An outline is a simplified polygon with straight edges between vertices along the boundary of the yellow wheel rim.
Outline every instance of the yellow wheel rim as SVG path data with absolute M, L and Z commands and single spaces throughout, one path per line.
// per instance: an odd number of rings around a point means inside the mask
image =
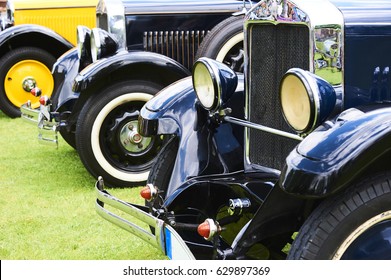
M 54 80 L 50 70 L 47 66 L 40 62 L 36 60 L 24 60 L 15 64 L 8 72 L 5 78 L 4 85 L 5 92 L 7 97 L 14 106 L 19 107 L 23 104 L 30 100 L 33 108 L 39 107 L 39 97 L 34 97 L 29 91 L 25 90 L 23 86 L 26 81 L 35 81 L 36 86 L 41 89 L 43 95 L 51 96 L 54 86 Z

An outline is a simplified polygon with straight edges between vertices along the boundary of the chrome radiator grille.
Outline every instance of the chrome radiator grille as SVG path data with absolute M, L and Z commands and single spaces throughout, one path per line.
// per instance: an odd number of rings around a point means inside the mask
M 289 132 L 293 132 L 286 123 L 281 112 L 279 97 L 279 83 L 284 73 L 289 69 L 293 67 L 297 67 L 308 70 L 309 66 L 309 31 L 308 27 L 301 25 L 277 24 L 279 25 L 259 24 L 247 25 L 247 45 L 249 57 L 249 61 L 247 70 L 248 110 L 249 121 Z M 248 156 L 251 163 L 257 164 L 281 170 L 288 154 L 298 143 L 298 141 L 259 131 L 254 129 L 250 129 L 247 136 L 249 137 L 248 146 Z
M 159 53 L 174 59 L 189 69 L 191 68 L 194 62 L 195 56 L 199 46 L 204 37 L 208 31 L 203 30 L 201 31 L 154 31 L 144 32 L 144 36 L 143 45 L 145 51 L 149 51 Z

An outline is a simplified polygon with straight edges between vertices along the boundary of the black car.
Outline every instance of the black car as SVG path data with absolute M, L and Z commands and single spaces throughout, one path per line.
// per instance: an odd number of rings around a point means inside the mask
M 190 75 L 192 66 L 196 58 L 206 56 L 217 59 L 227 64 L 236 71 L 243 71 L 243 11 L 251 7 L 251 3 L 239 0 L 195 1 L 138 1 L 100 0 L 97 6 L 97 28 L 90 29 L 82 26 L 78 27 L 78 47 L 64 54 L 53 67 L 53 73 L 57 86 L 51 100 L 42 95 L 40 111 L 33 110 L 27 105 L 22 107 L 22 117 L 37 122 L 40 129 L 39 138 L 47 142 L 57 143 L 57 130 L 70 145 L 76 148 L 84 165 L 93 176 L 103 175 L 111 186 L 136 186 L 146 181 L 152 162 L 161 146 L 167 140 L 163 137 L 143 137 L 138 133 L 137 126 L 139 109 L 160 90 L 174 82 Z
M 146 200 L 146 206 L 135 205 L 113 197 L 104 188 L 104 178 L 100 178 L 96 185 L 97 197 L 96 209 L 101 216 L 160 248 L 171 258 L 252 259 L 391 259 L 391 132 L 390 84 L 391 2 L 383 0 L 368 1 L 354 0 L 291 0 L 276 1 L 270 0 L 261 2 L 247 12 L 244 23 L 244 50 L 246 55 L 244 76 L 236 73 L 223 64 L 207 58 L 200 58 L 194 65 L 192 77 L 165 89 L 143 107 L 140 114 L 140 133 L 145 136 L 166 135 L 170 140 L 157 156 L 146 186 L 141 193 Z M 106 208 L 106 204 L 122 210 L 150 226 L 153 230 L 149 233 L 143 232 L 130 220 L 120 219 Z M 187 125 L 190 119 L 196 120 L 192 126 Z

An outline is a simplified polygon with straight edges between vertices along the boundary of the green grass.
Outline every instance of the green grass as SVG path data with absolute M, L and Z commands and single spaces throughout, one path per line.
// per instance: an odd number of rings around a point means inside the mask
M 146 259 L 166 259 L 161 252 L 125 231 L 113 225 L 102 218 L 95 212 L 94 205 L 95 198 L 94 187 L 95 179 L 86 171 L 79 158 L 77 152 L 60 137 L 59 149 L 37 143 L 37 127 L 25 122 L 21 119 L 10 119 L 0 111 L 0 260 L 98 260 L 123 259 L 127 260 Z M 110 189 L 111 193 L 125 200 L 142 203 L 139 197 L 139 188 L 131 189 Z

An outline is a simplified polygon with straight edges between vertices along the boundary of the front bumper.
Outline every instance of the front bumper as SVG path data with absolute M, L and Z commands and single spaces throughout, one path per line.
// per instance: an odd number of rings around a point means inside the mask
M 100 177 L 96 183 L 95 187 L 97 199 L 95 205 L 96 210 L 99 215 L 110 222 L 129 232 L 145 241 L 155 247 L 161 250 L 165 255 L 174 260 L 195 260 L 194 256 L 184 241 L 176 231 L 162 220 L 157 218 L 142 210 L 134 205 L 123 201 L 111 195 L 106 191 L 104 189 L 103 179 Z M 108 205 L 118 210 L 123 214 L 126 214 L 131 216 L 137 220 L 147 226 L 153 227 L 156 230 L 154 234 L 134 223 L 106 209 L 104 205 Z
M 50 113 L 49 114 L 50 109 L 50 105 L 46 106 L 40 105 L 40 109 L 34 109 L 31 107 L 31 103 L 27 102 L 21 106 L 21 115 L 22 119 L 34 125 L 37 125 L 38 129 L 38 139 L 40 143 L 58 147 L 58 132 L 60 124 L 52 119 Z

